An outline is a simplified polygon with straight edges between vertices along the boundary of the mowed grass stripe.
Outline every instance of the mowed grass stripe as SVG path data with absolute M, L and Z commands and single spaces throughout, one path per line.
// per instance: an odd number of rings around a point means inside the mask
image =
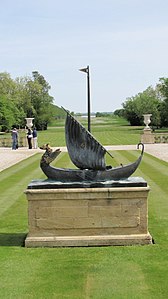
M 0 214 L 1 216 L 0 221 L 1 233 L 12 232 L 27 232 L 28 227 L 27 226 L 27 204 L 26 197 L 24 193 L 28 185 L 32 179 L 47 179 L 47 178 L 40 168 L 39 165 L 41 155 L 37 155 L 31 157 L 4 171 L 0 175 L 0 183 L 4 182 L 8 184 L 6 188 L 4 183 L 3 185 L 3 189 L 1 185 L 1 193 L 3 190 L 3 195 L 0 202 Z M 57 158 L 55 163 L 62 165 L 61 159 L 66 165 L 67 154 L 62 152 Z M 8 187 L 9 181 L 9 177 L 11 182 L 10 187 Z M 10 170 L 10 169 L 12 169 L 12 175 Z
M 135 284 L 136 286 L 136 293 L 140 292 L 142 298 L 149 298 L 150 294 L 148 285 L 141 267 L 137 262 L 136 257 L 139 255 L 134 250 L 131 255 L 131 249 L 119 247 L 115 248 L 105 247 L 97 248 L 64 248 L 58 249 L 46 248 L 30 249 L 26 250 L 22 248 L 19 251 L 16 247 L 12 250 L 7 250 L 6 257 L 2 264 L 3 268 L 8 269 L 12 263 L 8 278 L 8 284 L 3 278 L 2 291 L 3 296 L 8 294 L 9 286 L 15 295 L 19 293 L 24 298 L 29 298 L 29 296 L 25 297 L 25 294 L 32 294 L 32 298 L 74 298 L 72 299 L 85 298 L 141 298 L 138 296 L 131 297 L 135 292 Z M 41 297 L 42 292 L 48 296 Z M 19 280 L 21 275 L 25 279 Z M 20 282 L 18 286 L 15 281 Z M 44 282 L 40 285 L 40 281 Z M 128 295 L 125 297 L 125 292 Z M 15 275 L 15 280 L 13 278 Z
M 168 163 L 161 161 L 158 159 L 150 155 L 146 156 L 146 154 L 145 154 L 137 170 L 133 175 L 136 174 L 142 176 L 148 183 L 149 184 L 153 184 L 151 185 L 161 189 L 161 193 L 162 193 L 167 197 L 168 188 L 167 179 L 168 181 L 167 171 L 168 167 Z M 130 160 L 133 161 L 137 158 L 137 156 L 136 152 L 129 152 L 125 151 L 124 155 Z M 160 164 L 160 168 L 159 166 Z
M 164 161 L 161 160 L 147 153 L 144 153 L 142 160 L 142 163 L 147 163 L 150 167 L 151 169 L 153 166 L 153 169 L 157 169 L 157 172 L 160 172 L 168 178 L 168 171 L 167 173 L 168 162 Z M 136 151 L 134 152 L 132 152 L 130 153 L 134 155 L 137 156 Z M 128 153 L 129 155 L 129 152 Z
M 40 170 L 39 161 L 39 157 L 38 153 L 37 155 L 30 157 L 26 159 L 7 169 L 0 173 L 0 192 L 5 192 L 11 188 L 15 187 L 16 183 L 18 185 L 16 186 L 22 185 L 24 180 L 27 181 L 33 177 L 35 171 L 39 172 Z
M 133 156 L 127 157 L 126 151 L 122 150 L 117 150 L 119 151 L 110 151 L 110 152 L 113 156 L 114 158 L 112 159 L 106 155 L 106 158 L 109 163 L 111 162 L 111 164 L 113 167 L 120 166 L 120 164 L 126 165 L 131 163 L 135 161 L 137 158 L 134 160 L 133 161 Z M 130 151 L 133 152 L 135 151 Z M 138 152 L 137 155 L 138 157 Z
M 5 179 L 1 178 L 1 173 L 0 176 L 0 190 L 1 194 L 0 207 L 0 215 L 1 215 L 6 211 L 17 201 L 18 197 L 23 191 L 27 186 L 28 183 L 33 179 L 40 173 L 39 162 L 39 155 L 35 155 L 35 156 L 29 158 L 24 161 L 21 162 L 16 165 L 11 167 L 13 169 L 8 169 L 4 171 L 5 172 Z M 2 176 L 3 178 L 3 174 L 2 172 Z
M 9 180 L 18 180 L 17 177 L 20 179 L 20 176 L 24 175 L 25 171 L 26 168 L 26 172 L 28 167 L 30 168 L 34 168 L 32 166 L 34 162 L 34 164 L 35 168 L 39 168 L 40 154 L 36 154 L 32 156 L 23 160 L 20 162 L 14 165 L 9 168 L 6 169 L 1 172 L 0 173 L 0 191 L 2 191 L 4 187 L 4 184 L 8 183 L 8 185 L 10 185 Z M 27 177 L 27 172 L 26 175 Z
M 18 199 L 19 195 L 22 195 L 24 190 L 26 189 L 31 180 L 40 179 L 47 179 L 47 178 L 40 168 L 39 164 L 40 164 L 41 154 L 37 154 L 22 161 L 16 165 L 13 166 L 9 169 L 7 169 L 0 173 L 0 190 L 1 194 L 0 205 L 0 215 L 1 215 L 6 212 L 9 208 L 13 206 Z M 64 167 L 68 167 L 72 165 L 72 162 L 69 160 L 67 163 L 67 153 L 61 153 L 54 162 L 55 166 L 60 167 L 60 166 Z
M 134 298 L 139 299 L 154 298 L 166 298 L 167 294 L 167 244 L 165 240 L 163 247 L 161 244 L 161 238 L 166 236 L 163 231 L 167 228 L 166 223 L 160 222 L 156 222 L 156 227 L 151 226 L 152 230 L 157 236 L 157 245 L 143 246 L 130 246 L 79 248 L 30 248 L 28 249 L 20 247 L 0 247 L 1 267 L 0 266 L 1 285 L 1 293 L 0 297 L 5 298 L 13 297 L 14 298 L 70 298 L 76 299 L 81 298 L 104 298 L 108 299 L 115 298 Z M 113 153 L 118 164 L 122 163 L 127 164 L 133 162 L 139 155 L 138 151 L 132 151 L 129 158 L 126 151 L 120 151 Z M 18 216 L 21 211 L 22 199 L 18 194 L 18 201 L 9 209 L 11 216 L 13 211 L 13 219 L 16 218 L 18 208 Z M 18 232 L 22 224 L 24 230 L 24 224 L 20 217 L 20 227 L 13 223 L 13 231 Z M 141 163 L 137 173 L 143 177 L 145 176 L 141 170 Z M 66 154 L 62 154 L 62 162 L 66 164 Z M 61 156 L 57 163 L 55 162 L 57 166 L 61 166 Z M 150 164 L 147 169 L 142 170 L 150 173 Z M 41 170 L 39 170 L 38 177 L 41 176 Z M 33 180 L 35 178 L 32 170 Z M 67 165 L 72 162 L 67 161 Z M 25 167 L 25 177 L 27 175 Z M 20 194 L 24 196 L 22 190 Z M 4 216 L 3 220 L 7 222 Z M 12 226 L 12 218 L 10 224 Z
M 63 152 L 55 159 L 56 160 L 52 162 L 51 166 L 62 168 L 72 168 L 72 169 L 76 168 L 75 166 L 70 159 L 69 154 L 67 152 Z
M 1 215 L 0 220 L 0 233 L 3 234 L 10 234 L 27 233 L 28 231 L 28 218 L 27 207 L 28 205 L 25 194 L 22 192 L 23 193 L 19 196 L 18 196 L 16 201 Z
M 42 171 L 40 167 L 40 163 L 41 155 L 37 154 L 24 160 L 16 164 L 5 170 L 0 173 L 0 192 L 2 193 L 3 191 L 6 192 L 6 189 L 11 187 L 12 189 L 12 184 L 10 183 L 15 183 L 15 181 L 18 185 L 22 185 L 22 179 L 26 179 L 27 182 L 31 179 L 35 179 L 37 174 L 39 173 L 38 178 L 42 177 L 46 178 Z M 65 153 L 61 153 L 57 158 L 55 162 L 55 163 L 59 164 L 58 161 L 63 159 Z
M 168 217 L 167 219 L 168 211 L 168 178 L 166 174 L 168 169 L 168 163 L 160 160 L 150 155 L 145 154 L 141 163 L 138 169 L 134 174 L 143 177 L 147 182 L 150 187 L 150 190 L 148 198 L 149 216 L 149 229 L 156 243 L 166 244 L 168 239 Z M 135 157 L 135 152 L 131 153 L 125 151 L 125 155 L 130 159 L 134 159 L 133 156 Z
M 148 199 L 149 204 L 149 216 L 150 222 L 155 227 L 157 222 L 157 227 L 156 231 L 158 231 L 161 226 L 164 228 L 162 233 L 159 232 L 158 236 L 164 236 L 166 241 L 168 234 L 168 229 L 167 231 L 168 223 L 167 219 L 168 211 L 168 178 L 167 173 L 168 167 L 168 163 L 162 161 L 154 157 L 149 155 L 145 155 L 140 167 L 139 172 L 141 171 L 140 175 L 147 181 L 149 186 L 150 186 L 150 191 Z
M 155 184 L 159 187 L 160 185 L 163 193 L 164 191 L 166 196 L 168 193 L 168 163 L 160 160 L 148 154 L 145 154 L 137 171 L 141 171 L 143 176 L 148 182 L 149 183 L 150 182 L 155 185 Z M 133 159 L 132 157 L 133 155 L 136 159 L 135 155 L 135 151 L 134 153 L 133 151 L 131 155 L 128 151 L 126 154 L 129 159 Z

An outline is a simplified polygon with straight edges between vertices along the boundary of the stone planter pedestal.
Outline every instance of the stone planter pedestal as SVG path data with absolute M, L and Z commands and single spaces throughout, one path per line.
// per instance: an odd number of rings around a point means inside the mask
M 151 114 L 146 114 L 142 115 L 144 116 L 144 122 L 146 126 L 145 127 L 143 131 L 143 134 L 141 136 L 141 142 L 145 144 L 151 144 L 155 143 L 155 137 L 153 133 L 151 132 L 151 128 L 149 127 L 150 121 L 151 123 L 150 117 L 153 115 Z
M 151 130 L 145 130 L 144 128 L 143 134 L 141 136 L 141 142 L 145 144 L 154 144 L 155 142 L 155 137 L 154 133 L 151 132 Z
M 31 183 L 25 192 L 28 200 L 28 220 L 29 232 L 25 242 L 25 247 L 51 247 L 74 246 L 94 246 L 152 244 L 152 238 L 148 231 L 148 205 L 147 200 L 149 188 L 143 179 L 140 180 L 142 184 L 131 184 L 131 179 L 125 181 L 124 187 L 113 185 L 116 187 L 92 188 L 60 188 L 53 188 L 53 184 L 47 183 L 47 190 L 44 182 L 37 184 L 34 190 Z M 139 178 L 135 178 L 137 182 Z

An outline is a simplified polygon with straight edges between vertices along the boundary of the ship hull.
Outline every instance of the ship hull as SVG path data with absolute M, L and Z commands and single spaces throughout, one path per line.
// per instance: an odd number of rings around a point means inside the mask
M 47 177 L 50 179 L 62 182 L 84 182 L 88 181 L 95 182 L 101 182 L 113 180 L 118 180 L 125 179 L 129 177 L 135 172 L 141 162 L 142 156 L 141 154 L 140 157 L 133 163 L 123 166 L 121 166 L 104 170 L 92 170 L 86 169 L 82 170 L 78 169 L 57 168 L 49 165 L 50 164 L 41 163 L 41 168 Z

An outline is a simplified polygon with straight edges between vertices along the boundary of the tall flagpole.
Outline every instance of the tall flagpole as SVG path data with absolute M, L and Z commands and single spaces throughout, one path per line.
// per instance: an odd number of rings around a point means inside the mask
M 87 98 L 88 114 L 88 131 L 91 132 L 91 122 L 90 118 L 91 120 L 90 111 L 90 77 L 89 66 L 87 66 L 87 68 L 80 69 L 80 71 L 87 73 Z

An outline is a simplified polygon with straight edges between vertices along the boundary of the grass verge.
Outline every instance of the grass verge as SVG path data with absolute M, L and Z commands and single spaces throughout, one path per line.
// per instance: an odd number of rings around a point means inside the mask
M 1 287 L 0 298 L 24 298 L 41 299 L 45 298 L 72 299 L 109 299 L 114 298 L 118 299 L 127 298 L 138 299 L 155 298 L 159 299 L 167 297 L 168 291 L 167 278 L 168 280 L 168 246 L 167 242 L 168 238 L 168 221 L 167 217 L 168 211 L 168 203 L 167 196 L 168 192 L 167 181 L 168 163 L 159 160 L 149 155 L 145 154 L 142 162 L 138 170 L 136 171 L 135 176 L 141 176 L 146 179 L 151 188 L 149 196 L 149 230 L 155 240 L 155 244 L 146 246 L 114 247 L 70 248 L 40 248 L 32 249 L 23 247 L 25 237 L 28 231 L 27 216 L 27 204 L 24 191 L 31 180 L 44 177 L 39 167 L 39 163 L 40 155 L 38 154 L 0 173 L 0 191 L 1 195 L 0 204 L 0 266 Z M 122 160 L 122 164 L 134 161 L 139 154 L 137 151 L 115 151 L 116 163 Z M 57 167 L 67 167 L 71 166 L 67 153 L 62 153 L 57 161 Z

